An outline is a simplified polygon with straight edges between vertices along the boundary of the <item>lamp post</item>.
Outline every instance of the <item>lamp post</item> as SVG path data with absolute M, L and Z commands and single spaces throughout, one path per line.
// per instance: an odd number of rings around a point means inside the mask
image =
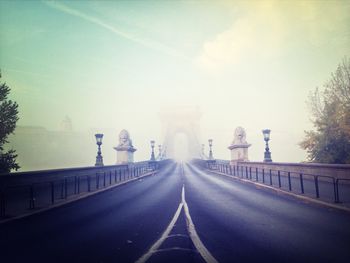
M 167 148 L 165 145 L 162 150 L 163 150 L 162 157 L 162 159 L 166 159 L 167 158 L 166 154 Z
M 205 159 L 205 144 L 201 144 L 201 153 L 202 159 Z
M 101 154 L 101 149 L 103 134 L 95 134 L 96 140 L 96 142 L 98 146 L 98 151 L 97 153 L 95 166 L 101 166 L 105 165 L 103 163 L 103 158 Z
M 151 158 L 150 159 L 151 161 L 155 161 L 155 154 L 154 153 L 155 141 L 153 140 L 150 141 L 152 151 L 151 154 Z
M 162 158 L 162 145 L 158 145 L 159 154 L 158 155 L 159 160 L 163 159 Z
M 208 139 L 209 147 L 210 151 L 209 149 L 209 160 L 212 160 L 213 158 L 212 148 L 212 144 L 213 140 L 212 139 Z
M 270 149 L 269 148 L 268 142 L 270 139 L 270 134 L 271 130 L 267 129 L 266 129 L 262 130 L 262 131 L 264 138 L 265 143 L 266 141 L 264 156 L 264 162 L 272 162 Z

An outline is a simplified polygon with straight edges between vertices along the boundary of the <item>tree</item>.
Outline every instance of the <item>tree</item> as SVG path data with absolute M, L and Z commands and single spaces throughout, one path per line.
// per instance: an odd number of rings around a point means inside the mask
M 338 66 L 335 72 L 331 74 L 330 80 L 325 83 L 323 91 L 317 89 L 309 95 L 308 101 L 311 111 L 312 121 L 316 131 L 306 131 L 306 135 L 304 140 L 299 144 L 303 149 L 307 150 L 308 156 L 308 160 L 313 162 L 328 163 L 350 163 L 350 59 L 345 58 Z
M 8 95 L 10 92 L 10 88 L 4 83 L 0 83 L 0 173 L 9 172 L 13 169 L 18 170 L 20 167 L 16 162 L 17 153 L 13 149 L 6 151 L 4 149 L 4 144 L 8 143 L 7 138 L 11 133 L 13 133 L 16 127 L 16 123 L 18 120 L 18 105 L 17 103 L 7 99 Z M 1 72 L 0 77 L 1 79 Z

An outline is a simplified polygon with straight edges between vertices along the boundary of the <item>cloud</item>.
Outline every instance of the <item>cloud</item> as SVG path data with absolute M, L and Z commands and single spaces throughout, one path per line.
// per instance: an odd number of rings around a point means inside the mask
M 143 46 L 163 53 L 174 57 L 178 57 L 186 60 L 190 60 L 188 57 L 174 49 L 159 42 L 141 38 L 127 32 L 125 32 L 112 25 L 109 24 L 100 19 L 87 14 L 80 11 L 72 8 L 60 2 L 52 1 L 44 1 L 45 4 L 52 8 L 73 16 L 78 17 L 89 22 L 99 26 L 109 31 L 118 36 L 131 41 L 139 44 Z
M 231 27 L 224 31 L 220 32 L 210 40 L 203 43 L 202 48 L 196 60 L 197 65 L 209 69 L 219 69 L 228 65 L 235 65 L 247 60 L 268 59 L 278 57 L 292 47 L 294 48 L 317 47 L 328 44 L 331 40 L 338 47 L 342 47 L 344 52 L 349 49 L 344 47 L 349 45 L 349 29 L 343 26 L 350 22 L 348 13 L 350 10 L 349 5 L 334 4 L 314 2 L 296 2 L 298 3 L 267 1 L 256 2 L 252 1 L 233 6 L 235 11 L 239 10 L 236 15 Z
M 231 27 L 215 36 L 212 40 L 208 41 L 203 44 L 202 50 L 197 60 L 198 64 L 205 67 L 214 68 L 230 64 L 235 64 L 249 58 L 265 56 L 269 56 L 277 52 L 284 38 L 283 26 L 282 19 L 277 15 L 272 15 L 273 13 L 272 7 L 268 5 L 257 5 L 240 15 L 236 19 Z

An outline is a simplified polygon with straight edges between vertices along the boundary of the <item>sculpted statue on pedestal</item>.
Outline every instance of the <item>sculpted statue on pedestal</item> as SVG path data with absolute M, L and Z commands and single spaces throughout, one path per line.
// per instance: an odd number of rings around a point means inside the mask
M 239 161 L 249 161 L 248 156 L 248 148 L 252 145 L 247 143 L 246 138 L 246 133 L 243 127 L 237 127 L 235 130 L 234 134 L 234 138 L 231 144 L 228 148 L 231 152 L 231 163 L 233 163 Z
M 119 134 L 119 143 L 118 147 L 133 147 L 132 143 L 132 139 L 131 141 L 129 133 L 127 130 L 123 129 Z
M 130 139 L 130 135 L 128 131 L 124 129 L 119 133 L 119 143 L 117 147 L 114 147 L 114 148 L 117 152 L 117 164 L 129 163 L 133 162 L 133 155 L 136 150 L 133 146 L 132 144 L 132 140 Z
M 238 126 L 235 130 L 234 135 L 234 139 L 232 143 L 232 145 L 236 145 L 247 144 L 246 137 L 246 133 L 244 129 L 245 128 L 239 127 Z

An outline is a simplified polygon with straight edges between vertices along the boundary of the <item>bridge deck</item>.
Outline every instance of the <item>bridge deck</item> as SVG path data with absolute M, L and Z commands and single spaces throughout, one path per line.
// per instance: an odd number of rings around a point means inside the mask
M 300 201 L 292 197 L 282 195 L 222 176 L 213 174 L 192 165 L 184 165 L 184 171 L 180 165 L 172 164 L 162 169 L 159 173 L 46 212 L 0 225 L 0 262 L 134 262 L 143 256 L 161 236 L 167 228 L 182 201 L 182 190 L 184 185 L 186 192 L 186 202 L 191 219 L 199 239 L 212 257 L 219 262 L 246 262 L 267 260 L 273 262 L 344 262 L 350 258 L 348 247 L 350 243 L 350 214 L 339 210 L 333 210 Z M 147 262 L 197 262 L 205 261 L 200 251 L 188 237 L 188 222 L 184 223 L 183 210 L 169 235 L 178 235 L 175 239 L 164 242 L 155 255 L 149 258 Z

